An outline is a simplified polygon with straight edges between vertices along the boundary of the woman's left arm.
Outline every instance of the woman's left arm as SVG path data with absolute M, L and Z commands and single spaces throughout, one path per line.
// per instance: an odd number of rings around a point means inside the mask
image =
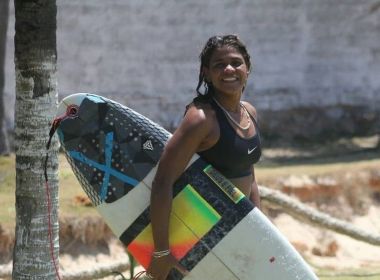
M 254 167 L 252 167 L 252 177 L 253 179 L 251 185 L 251 191 L 250 196 L 249 198 L 251 202 L 253 202 L 254 205 L 260 209 L 261 209 L 260 196 L 257 182 L 256 181 Z
M 252 167 L 252 178 L 251 189 L 250 198 L 249 196 L 250 201 L 254 203 L 254 205 L 258 207 L 260 209 L 261 206 L 260 201 L 260 197 L 259 192 L 258 185 L 256 181 L 254 167 Z M 243 102 L 243 104 L 247 109 L 250 114 L 255 120 L 257 123 L 257 113 L 255 107 L 251 105 L 251 104 L 247 102 Z

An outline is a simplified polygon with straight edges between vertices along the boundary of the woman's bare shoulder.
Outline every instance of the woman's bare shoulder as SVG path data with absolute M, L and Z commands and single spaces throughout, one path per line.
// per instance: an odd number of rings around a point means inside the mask
M 200 102 L 194 103 L 195 102 L 188 104 L 187 110 L 184 117 L 184 121 L 185 121 L 191 124 L 198 125 L 209 125 L 213 123 L 213 118 L 215 117 L 215 113 L 210 104 L 206 103 L 198 103 Z
M 254 118 L 256 121 L 258 117 L 257 114 L 256 108 L 250 103 L 246 101 L 242 101 L 242 103 L 244 106 L 248 111 Z

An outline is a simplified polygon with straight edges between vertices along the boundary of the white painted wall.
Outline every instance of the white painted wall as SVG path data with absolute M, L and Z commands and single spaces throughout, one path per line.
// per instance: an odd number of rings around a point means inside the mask
M 94 92 L 107 96 L 130 106 L 167 127 L 175 126 L 182 117 L 184 106 L 193 98 L 198 77 L 198 55 L 208 37 L 215 34 L 236 33 L 245 41 L 253 59 L 254 69 L 247 87 L 245 98 L 255 104 L 259 112 L 282 112 L 296 108 L 341 108 L 347 106 L 351 108 L 364 107 L 378 118 L 380 109 L 380 5 L 378 0 L 215 0 L 193 0 L 189 1 L 171 0 L 69 0 L 58 0 L 58 85 L 60 97 L 76 92 Z M 6 91 L 11 105 L 14 96 L 13 33 L 14 23 L 10 22 L 8 35 Z M 278 123 L 278 119 L 265 117 L 266 128 L 273 121 Z M 7 111 L 10 121 L 13 113 L 10 105 Z M 330 114 L 333 119 L 341 114 Z

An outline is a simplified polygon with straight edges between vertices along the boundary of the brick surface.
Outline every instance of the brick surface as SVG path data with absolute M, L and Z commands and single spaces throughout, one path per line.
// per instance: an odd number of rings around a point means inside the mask
M 375 120 L 379 119 L 380 90 L 380 8 L 376 0 L 262 0 L 194 0 L 190 1 L 168 0 L 109 0 L 58 0 L 58 85 L 60 97 L 76 92 L 94 92 L 107 96 L 130 106 L 167 127 L 175 127 L 181 118 L 185 104 L 191 101 L 197 84 L 199 65 L 198 56 L 203 45 L 208 37 L 215 34 L 238 33 L 245 42 L 252 56 L 254 69 L 245 92 L 245 98 L 255 104 L 259 112 L 293 112 L 298 108 L 330 108 L 360 107 L 376 115 Z M 13 30 L 14 24 L 11 19 L 8 35 L 6 75 L 6 93 L 9 100 L 14 100 Z M 275 127 L 280 120 L 273 116 L 262 121 L 266 123 L 265 127 Z M 379 124 L 373 124 L 368 131 L 379 131 Z M 13 117 L 12 109 L 8 108 L 7 112 L 10 122 Z M 325 114 L 334 118 L 334 114 Z

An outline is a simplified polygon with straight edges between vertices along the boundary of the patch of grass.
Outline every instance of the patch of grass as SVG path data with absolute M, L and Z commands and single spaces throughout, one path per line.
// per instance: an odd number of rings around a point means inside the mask
M 285 161 L 275 162 L 277 160 L 265 161 L 257 165 L 256 170 L 256 174 L 259 184 L 283 176 L 287 176 L 291 174 L 319 175 L 351 171 L 362 169 L 373 168 L 380 166 L 380 156 L 376 158 L 371 157 L 366 159 L 359 155 L 357 160 L 327 162 L 322 162 L 318 159 L 313 163 L 310 159 L 306 160 L 299 160 L 298 164 L 294 164 L 294 161 Z M 81 187 L 64 155 L 60 153 L 59 160 L 59 179 L 60 189 L 59 193 L 60 207 L 60 215 L 68 216 L 99 215 L 93 207 L 87 207 L 75 203 L 74 197 L 88 197 Z M 0 155 L 0 201 L 3 211 L 0 211 L 0 224 L 7 228 L 8 227 L 14 228 L 15 218 L 15 155 L 5 157 Z
M 96 208 L 81 205 L 75 203 L 75 197 L 87 197 L 86 193 L 84 192 L 74 174 L 69 164 L 63 155 L 59 155 L 59 183 L 60 187 L 59 194 L 60 210 L 60 215 L 69 216 L 99 215 L 95 209 Z
M 59 199 L 60 207 L 59 209 L 60 215 L 67 216 L 72 216 L 99 215 L 93 207 L 88 207 L 81 205 L 75 203 L 74 199 L 76 196 L 83 197 L 87 197 L 72 171 L 70 166 L 63 155 L 59 155 Z M 15 167 L 15 154 L 8 157 L 0 156 L 0 203 L 2 210 L 0 213 L 0 224 L 7 229 L 13 230 L 15 226 L 15 178 L 16 174 Z
M 15 178 L 16 174 L 15 169 L 15 155 L 5 157 L 0 155 L 0 203 L 2 210 L 0 213 L 0 224 L 5 228 L 10 228 L 10 227 L 14 228 L 15 220 Z
M 256 166 L 256 175 L 259 183 L 273 180 L 279 177 L 284 176 L 303 174 L 312 176 L 351 171 L 354 172 L 360 169 L 372 169 L 380 166 L 380 156 L 369 155 L 370 157 L 359 155 L 356 159 L 352 157 L 340 159 L 339 157 L 329 160 L 324 161 L 319 158 L 315 160 L 310 159 L 288 160 L 283 160 L 277 161 L 273 159 L 261 162 Z M 87 207 L 75 203 L 74 198 L 78 196 L 81 197 L 87 197 L 72 171 L 70 166 L 62 154 L 59 157 L 59 172 L 60 190 L 59 194 L 60 206 L 60 215 L 80 217 L 99 215 L 93 207 Z M 4 157 L 0 156 L 0 201 L 2 209 L 0 212 L 0 224 L 4 227 L 14 229 L 15 217 L 15 155 L 8 157 Z M 319 270 L 318 273 L 320 280 L 356 280 L 360 279 L 371 280 L 380 280 L 380 274 L 376 274 L 372 271 L 363 269 L 363 271 L 345 272 L 341 274 L 333 270 Z

